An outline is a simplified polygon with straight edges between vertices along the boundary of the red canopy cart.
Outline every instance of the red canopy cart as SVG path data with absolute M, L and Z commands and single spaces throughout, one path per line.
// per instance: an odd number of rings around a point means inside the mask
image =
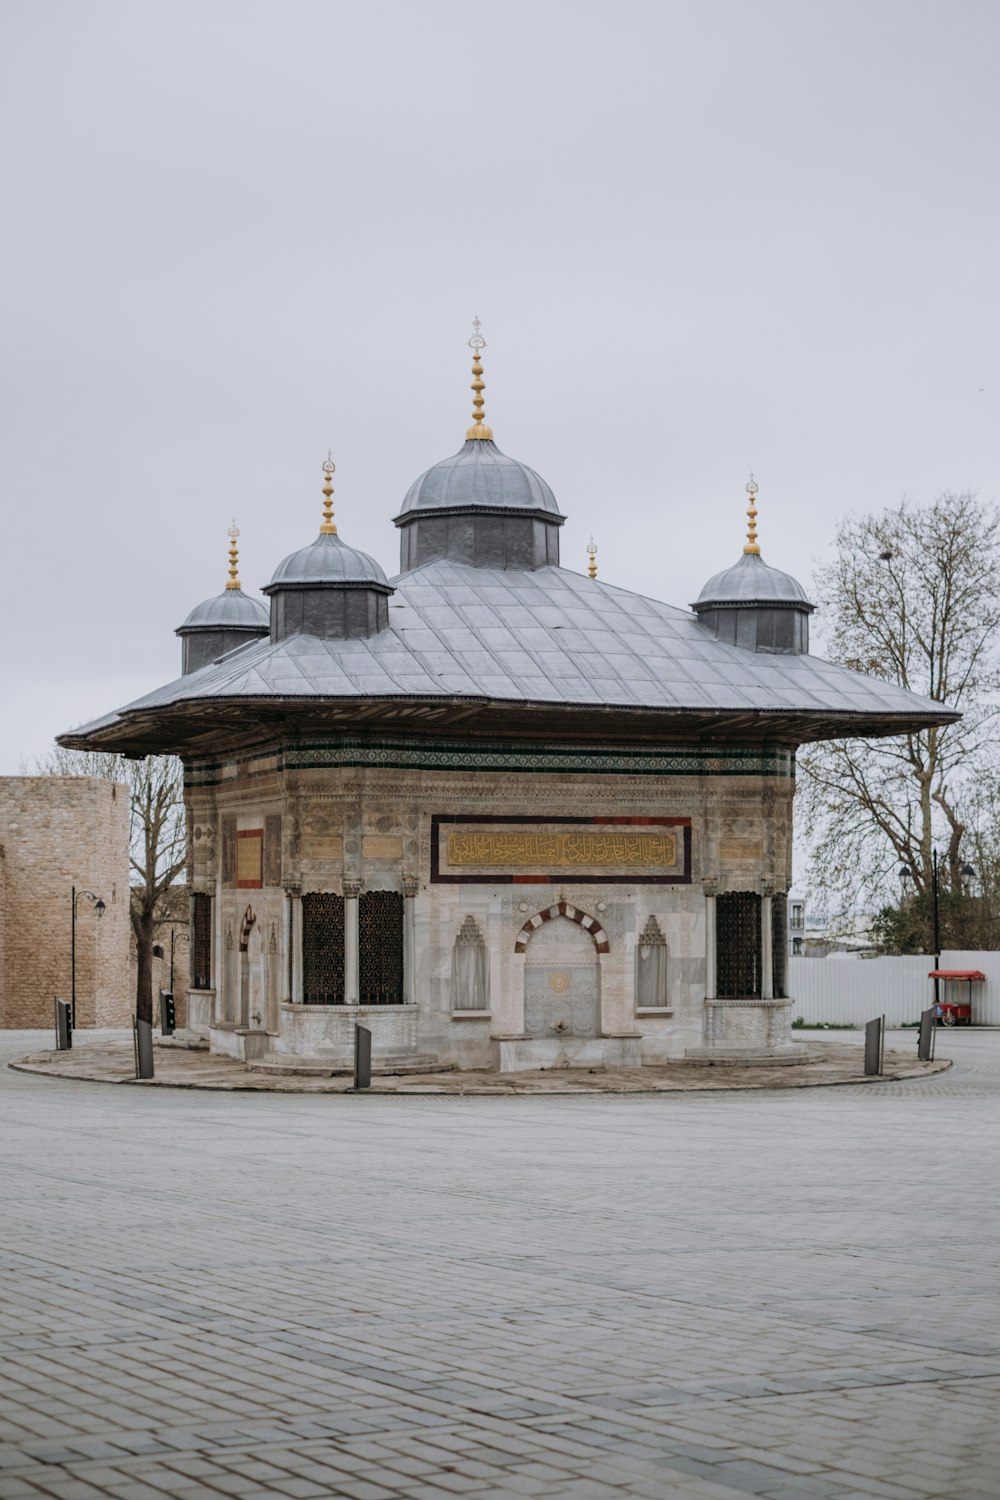
M 937 969 L 929 972 L 928 977 L 941 981 L 940 1000 L 937 1007 L 937 1023 L 947 1026 L 971 1025 L 973 1018 L 973 984 L 985 982 L 986 974 L 977 970 L 951 970 Z M 967 992 L 962 991 L 964 984 L 968 986 Z

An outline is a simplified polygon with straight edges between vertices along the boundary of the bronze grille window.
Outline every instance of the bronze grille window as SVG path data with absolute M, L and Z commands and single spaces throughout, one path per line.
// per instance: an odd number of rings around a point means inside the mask
M 788 936 L 787 913 L 788 902 L 786 894 L 778 893 L 772 897 L 772 943 L 773 965 L 773 994 L 775 998 L 785 998 L 787 994 L 787 968 Z
M 193 896 L 192 907 L 193 931 L 191 944 L 192 980 L 192 988 L 199 990 L 210 989 L 212 985 L 211 976 L 212 938 L 212 898 L 210 894 L 196 892 Z
M 361 894 L 359 902 L 359 995 L 361 1005 L 403 1004 L 403 896 L 397 892 L 374 891 Z
M 761 896 L 752 892 L 726 892 L 717 896 L 716 979 L 717 996 L 721 998 L 759 998 L 761 994 Z
M 330 1005 L 344 1003 L 344 899 L 340 894 L 324 893 L 308 893 L 302 897 L 303 958 L 303 999 L 305 1004 Z

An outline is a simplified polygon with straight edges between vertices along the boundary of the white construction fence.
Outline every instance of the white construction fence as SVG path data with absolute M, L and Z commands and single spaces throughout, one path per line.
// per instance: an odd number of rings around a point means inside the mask
M 854 957 L 790 958 L 788 962 L 788 993 L 794 997 L 793 1020 L 801 1018 L 808 1024 L 822 1022 L 862 1026 L 867 1020 L 885 1014 L 887 1026 L 916 1022 L 922 1010 L 934 1002 L 934 985 L 927 972 L 935 966 L 933 956 L 908 956 L 861 959 Z M 973 1019 L 975 1024 L 1000 1025 L 1000 952 L 942 952 L 940 966 L 944 969 L 979 970 L 986 975 L 986 982 L 973 984 Z M 968 985 L 960 986 L 963 1000 L 968 996 Z

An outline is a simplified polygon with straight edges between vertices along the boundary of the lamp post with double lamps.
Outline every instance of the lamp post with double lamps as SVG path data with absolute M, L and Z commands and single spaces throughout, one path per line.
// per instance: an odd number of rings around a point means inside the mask
M 106 909 L 106 904 L 103 899 L 88 891 L 79 890 L 73 885 L 71 900 L 71 1026 L 75 1029 L 76 1023 L 76 924 L 78 899 L 84 898 L 93 905 L 98 918 L 102 917 Z

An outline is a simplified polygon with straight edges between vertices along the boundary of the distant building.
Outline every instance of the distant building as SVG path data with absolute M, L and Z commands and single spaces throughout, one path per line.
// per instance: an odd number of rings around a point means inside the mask
M 268 609 L 241 591 L 233 552 L 228 586 L 184 620 L 181 677 L 60 741 L 71 747 L 180 755 L 185 767 L 192 921 L 189 1023 L 218 1051 L 265 1067 L 342 1065 L 350 1058 L 356 1022 L 370 1028 L 377 1060 L 510 1069 L 789 1054 L 792 1048 L 786 980 L 794 759 L 798 744 L 837 737 L 890 735 L 953 719 L 942 705 L 808 656 L 809 602 L 799 582 L 763 561 L 756 537 L 756 483 L 749 484 L 748 538 L 739 559 L 708 582 L 687 611 L 560 565 L 560 532 L 565 519 L 546 480 L 498 448 L 483 415 L 482 341 L 476 330 L 473 367 L 474 415 L 463 446 L 416 478 L 397 513 L 402 571 L 394 578 L 339 535 L 332 513 L 332 462 L 328 461 L 319 536 L 280 562 L 265 590 Z
M 128 964 L 129 938 L 128 788 L 97 777 L 0 777 L 0 1026 L 7 1028 L 51 1027 L 54 997 L 70 999 L 73 893 L 76 889 L 76 966 L 77 1022 L 78 1026 L 126 1026 L 132 1009 Z M 97 914 L 97 899 L 105 903 L 102 914 Z

